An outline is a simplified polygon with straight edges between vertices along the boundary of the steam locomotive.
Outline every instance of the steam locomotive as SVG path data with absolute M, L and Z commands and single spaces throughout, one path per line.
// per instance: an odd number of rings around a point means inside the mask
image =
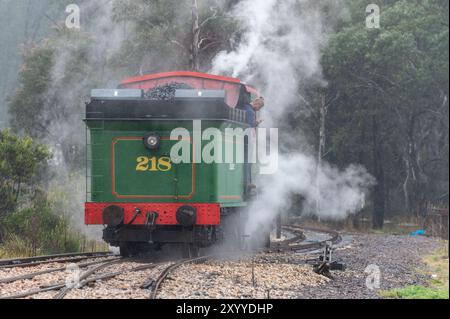
M 130 78 L 123 81 L 117 89 L 92 90 L 90 102 L 86 104 L 87 146 L 87 201 L 85 205 L 85 224 L 90 225 L 104 225 L 103 238 L 110 245 L 120 247 L 121 255 L 128 256 L 152 249 L 158 249 L 165 244 L 176 244 L 183 248 L 184 256 L 198 256 L 200 247 L 206 247 L 226 239 L 238 246 L 242 243 L 245 222 L 248 217 L 247 207 L 251 196 L 247 190 L 246 171 L 249 167 L 244 163 L 205 163 L 195 159 L 200 142 L 200 151 L 208 142 L 192 138 L 203 133 L 206 128 L 215 128 L 224 133 L 227 128 L 247 128 L 245 113 L 236 108 L 242 87 L 253 96 L 259 95 L 255 89 L 242 83 L 239 79 L 192 72 L 169 72 Z M 188 162 L 174 162 L 170 150 L 183 139 L 190 151 Z M 172 139 L 173 132 L 180 129 L 189 135 L 183 138 Z M 239 136 L 224 143 L 238 144 Z M 175 83 L 182 88 L 167 91 Z M 195 127 L 195 122 L 201 120 L 201 131 Z M 155 98 L 155 90 L 163 95 Z

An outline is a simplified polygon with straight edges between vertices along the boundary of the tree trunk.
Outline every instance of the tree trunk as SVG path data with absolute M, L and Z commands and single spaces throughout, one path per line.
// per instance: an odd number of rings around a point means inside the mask
M 377 115 L 373 115 L 372 121 L 373 145 L 373 161 L 374 173 L 377 183 L 374 188 L 373 197 L 373 212 L 372 225 L 374 229 L 379 229 L 383 228 L 384 223 L 385 207 L 385 200 L 384 177 L 384 173 L 382 159 L 382 153 L 379 141 L 379 133 L 378 122 L 376 116 Z
M 416 114 L 411 117 L 407 128 L 406 145 L 403 157 L 405 163 L 406 175 L 403 185 L 404 198 L 405 202 L 405 208 L 410 216 L 417 215 L 420 213 L 424 201 L 426 201 L 424 197 L 426 184 L 424 181 L 425 177 L 419 160 L 418 147 L 420 147 L 415 134 L 416 130 L 416 126 L 420 124 L 418 119 L 421 114 Z
M 403 185 L 404 204 L 405 206 L 406 211 L 410 214 L 412 205 L 410 200 L 411 176 L 412 172 L 411 171 L 411 165 L 408 156 L 404 156 L 405 167 L 406 173 L 405 179 Z
M 325 152 L 326 142 L 326 119 L 328 111 L 328 105 L 326 99 L 326 94 L 321 94 L 320 117 L 319 141 L 318 156 L 316 178 L 317 197 L 316 202 L 316 209 L 318 216 L 319 222 L 320 220 L 321 204 L 320 200 L 321 196 L 321 191 L 320 178 L 322 166 L 322 160 L 324 156 Z
M 198 72 L 200 68 L 199 64 L 199 38 L 200 34 L 199 19 L 198 5 L 197 0 L 192 0 L 192 40 L 191 47 L 190 62 L 190 66 L 192 71 L 196 71 Z
M 326 139 L 326 118 L 328 111 L 328 106 L 326 103 L 325 97 L 326 96 L 322 95 L 322 98 L 320 110 L 320 121 L 319 142 L 319 147 L 318 158 L 319 168 L 322 162 L 322 159 L 325 153 Z

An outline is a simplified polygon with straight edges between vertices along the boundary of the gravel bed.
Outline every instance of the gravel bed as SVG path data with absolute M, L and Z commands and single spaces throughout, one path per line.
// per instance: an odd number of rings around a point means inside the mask
M 383 235 L 345 234 L 341 244 L 337 246 L 333 254 L 333 259 L 346 264 L 346 271 L 332 271 L 332 280 L 312 272 L 312 261 L 318 258 L 317 252 L 307 254 L 293 253 L 264 253 L 253 256 L 240 256 L 233 260 L 217 260 L 199 264 L 189 264 L 181 266 L 171 273 L 161 285 L 156 298 L 169 299 L 174 298 L 191 299 L 212 298 L 221 299 L 236 298 L 240 299 L 255 298 L 287 298 L 291 299 L 306 298 L 320 299 L 379 298 L 378 291 L 416 284 L 426 284 L 430 279 L 426 272 L 426 266 L 422 261 L 422 257 L 449 243 L 438 239 L 422 237 Z M 164 262 L 155 268 L 134 272 L 126 272 L 113 278 L 89 284 L 81 289 L 72 289 L 64 298 L 71 299 L 145 299 L 150 297 L 150 291 L 139 287 L 150 278 L 156 279 L 160 273 L 171 262 Z M 62 271 L 37 276 L 33 278 L 0 285 L 0 295 L 5 295 L 65 281 L 69 273 Z M 0 271 L 0 279 L 48 269 L 60 268 L 67 264 L 53 263 L 33 267 L 4 269 Z M 364 272 L 369 265 L 376 265 L 380 272 L 380 287 L 376 289 L 369 289 L 366 284 L 369 274 Z M 128 270 L 140 266 L 143 262 L 127 261 L 100 270 L 96 275 L 123 270 Z M 29 297 L 38 299 L 51 298 L 58 292 L 52 291 Z M 91 261 L 85 259 L 83 263 Z M 83 267 L 82 272 L 88 269 Z M 321 235 L 317 235 L 319 241 Z
M 333 280 L 329 281 L 326 286 L 304 290 L 299 294 L 298 298 L 354 299 L 380 298 L 377 291 L 403 287 L 409 285 L 423 285 L 430 281 L 430 275 L 426 275 L 427 267 L 423 262 L 422 257 L 449 243 L 434 238 L 406 236 L 382 235 L 352 235 L 350 244 L 337 248 L 333 257 L 347 266 L 346 271 L 333 271 Z M 380 272 L 380 288 L 369 289 L 366 284 L 369 273 L 364 273 L 369 265 L 376 265 Z
M 346 271 L 332 271 L 332 280 L 311 272 L 313 260 L 318 258 L 317 252 L 308 254 L 282 253 L 260 254 L 254 257 L 256 285 L 250 280 L 252 263 L 247 260 L 230 263 L 225 262 L 199 265 L 185 265 L 172 274 L 162 286 L 157 298 L 267 298 L 330 299 L 379 299 L 378 291 L 402 287 L 415 284 L 419 285 L 426 284 L 431 278 L 426 274 L 427 268 L 422 261 L 422 257 L 449 243 L 434 238 L 386 235 L 343 235 L 343 242 L 335 248 L 332 259 L 346 264 Z M 364 272 L 369 265 L 376 265 L 380 273 L 380 287 L 371 289 L 365 284 L 369 274 Z
M 162 266 L 156 267 L 158 268 L 139 271 L 129 271 L 107 280 L 102 280 L 90 283 L 81 289 L 71 289 L 65 297 L 65 299 L 148 299 L 150 295 L 150 291 L 139 288 L 148 278 L 152 277 L 156 278 L 160 271 L 162 271 Z M 103 274 L 125 270 L 130 270 L 142 265 L 141 263 L 131 262 L 126 262 L 108 267 L 92 276 L 97 276 Z M 41 293 L 33 298 L 50 298 L 56 293 L 54 292 L 50 294 L 46 293 Z
M 9 283 L 0 283 L 0 296 L 5 296 L 37 288 L 43 286 L 65 282 L 66 279 L 72 272 L 70 265 L 82 264 L 92 262 L 99 262 L 103 260 L 107 260 L 110 258 L 107 257 L 103 258 L 97 258 L 87 259 L 77 263 L 50 263 L 27 267 L 21 267 L 7 268 L 0 270 L 0 279 L 14 277 L 36 272 L 67 267 L 65 271 L 58 271 L 39 275 L 29 279 L 20 280 Z M 90 268 L 81 268 L 82 272 Z
M 268 298 L 295 298 L 295 290 L 327 283 L 328 279 L 313 272 L 307 266 L 277 263 L 253 263 L 247 260 L 233 262 L 212 262 L 204 264 L 185 265 L 177 269 L 175 273 L 170 275 L 163 284 L 157 298 L 166 299 L 180 298 L 184 299 L 191 298 L 195 299 L 208 298 L 220 299 L 225 298 L 255 298 L 259 299 Z

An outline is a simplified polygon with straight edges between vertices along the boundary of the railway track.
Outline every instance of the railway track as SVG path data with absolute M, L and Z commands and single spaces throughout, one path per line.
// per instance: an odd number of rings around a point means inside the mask
M 283 226 L 281 230 L 286 231 L 295 235 L 291 237 L 284 240 L 271 243 L 271 249 L 282 249 L 289 246 L 290 244 L 297 243 L 304 241 L 306 237 L 301 229 L 296 228 L 287 226 Z
M 294 237 L 275 244 L 265 251 L 270 252 L 280 252 L 284 251 L 303 252 L 307 252 L 312 251 L 323 248 L 323 247 L 327 242 L 331 242 L 333 244 L 338 244 L 342 239 L 339 233 L 335 231 L 323 229 L 306 227 L 287 226 L 283 226 L 283 229 L 293 232 L 295 235 Z M 308 243 L 300 243 L 307 239 L 303 232 L 306 231 L 326 234 L 330 236 L 329 238 L 320 241 Z
M 40 286 L 40 287 L 28 290 L 7 295 L 0 295 L 0 299 L 14 299 L 23 298 L 38 294 L 49 291 L 58 290 L 65 291 L 67 287 L 69 291 L 71 287 L 67 285 L 66 281 L 52 284 Z M 67 270 L 66 266 L 54 269 L 48 269 L 17 276 L 5 278 L 0 279 L 0 283 L 12 283 L 23 280 L 32 279 L 35 277 L 42 275 L 47 274 L 66 271 Z M 81 264 L 76 264 L 80 269 L 85 268 L 91 266 L 98 265 L 83 273 L 80 277 L 80 279 L 86 279 L 82 276 L 87 276 L 91 274 L 92 270 L 99 270 L 121 261 L 123 259 L 119 257 L 114 257 L 107 260 L 90 262 Z
M 341 241 L 341 237 L 338 232 L 334 231 L 315 228 L 284 226 L 283 230 L 288 231 L 294 234 L 292 237 L 276 243 L 269 249 L 263 250 L 267 252 L 294 251 L 297 252 L 308 252 L 323 248 L 326 243 L 329 242 L 336 244 Z M 150 295 L 150 299 L 156 299 L 159 288 L 165 279 L 175 270 L 181 266 L 191 263 L 198 263 L 207 261 L 213 259 L 214 255 L 189 259 L 178 262 L 168 266 L 160 273 L 156 280 L 149 279 L 146 285 L 141 288 L 153 287 Z M 303 231 L 322 233 L 329 235 L 330 237 L 324 240 L 311 243 L 300 243 L 307 239 Z
M 16 281 L 30 279 L 34 278 L 34 277 L 42 275 L 61 271 L 65 271 L 68 267 L 59 267 L 61 268 L 48 269 L 40 271 L 33 272 L 22 275 L 3 278 L 0 278 L 0 284 L 3 283 L 10 283 Z M 92 262 L 82 263 L 77 265 L 80 269 L 84 268 L 104 262 L 105 261 L 94 261 Z M 118 259 L 116 258 L 111 258 L 114 259 Z
M 137 261 L 141 262 L 144 260 L 138 259 L 124 258 L 111 256 L 109 253 L 105 252 L 101 253 L 77 254 L 70 254 L 47 256 L 0 261 L 0 268 L 23 267 L 30 267 L 44 264 L 57 262 L 59 263 L 80 261 L 91 258 L 107 258 L 106 260 L 85 262 L 76 264 L 80 269 L 87 269 L 80 274 L 78 284 L 74 286 L 67 285 L 65 281 L 56 282 L 40 286 L 23 291 L 13 292 L 7 295 L 0 295 L 0 299 L 10 299 L 25 298 L 46 292 L 55 291 L 54 299 L 62 299 L 66 297 L 72 289 L 80 289 L 87 285 L 101 281 L 106 281 L 125 273 L 138 272 L 155 268 L 162 266 L 162 270 L 158 271 L 156 275 L 152 275 L 139 284 L 140 289 L 150 290 L 149 298 L 155 300 L 164 280 L 172 273 L 181 266 L 192 263 L 201 263 L 216 258 L 213 255 L 170 262 L 149 263 L 116 271 L 102 272 L 106 268 L 122 263 Z M 292 236 L 282 241 L 275 243 L 268 249 L 261 250 L 264 252 L 297 252 L 304 253 L 314 251 L 320 249 L 329 241 L 336 245 L 341 239 L 340 234 L 334 231 L 321 229 L 291 226 L 284 226 L 283 230 Z M 46 269 L 0 279 L 0 284 L 9 284 L 19 281 L 32 279 L 41 275 L 65 271 L 67 267 L 58 267 L 60 268 Z M 307 238 L 305 232 L 319 233 L 328 235 L 326 239 L 313 242 L 304 243 Z
M 13 299 L 24 298 L 50 291 L 54 291 L 58 290 L 57 294 L 53 296 L 53 299 L 62 299 L 74 288 L 80 289 L 88 284 L 100 281 L 111 279 L 125 273 L 136 272 L 142 271 L 158 267 L 158 266 L 168 264 L 166 263 L 150 263 L 128 269 L 97 274 L 98 271 L 118 263 L 122 263 L 131 260 L 127 258 L 117 258 L 117 259 L 101 263 L 97 266 L 90 269 L 80 275 L 78 285 L 67 286 L 66 282 L 61 282 L 18 293 L 5 296 L 0 296 L 0 299 Z M 199 262 L 209 259 L 209 257 L 202 257 L 198 258 L 190 259 L 175 262 L 165 266 L 158 276 L 154 280 L 155 276 L 152 276 L 143 283 L 140 287 L 143 289 L 153 288 L 151 290 L 150 298 L 155 297 L 160 286 L 164 279 L 174 270 L 180 266 L 188 263 Z M 31 275 L 19 276 L 21 277 L 3 279 L 4 282 L 11 282 L 15 280 L 19 280 L 28 279 Z
M 28 267 L 51 263 L 58 263 L 75 262 L 87 259 L 98 258 L 103 258 L 107 256 L 112 256 L 113 254 L 109 252 L 94 252 L 90 253 L 72 253 L 41 256 L 11 259 L 6 259 L 0 260 L 0 269 L 8 268 L 21 267 Z
M 191 263 L 195 263 L 204 262 L 213 258 L 215 256 L 204 256 L 206 257 L 201 257 L 188 259 L 180 261 L 170 265 L 167 267 L 163 269 L 163 270 L 153 283 L 151 279 L 146 281 L 151 283 L 152 289 L 151 293 L 150 294 L 150 299 L 156 299 L 157 294 L 160 287 L 162 283 L 168 276 L 171 272 L 183 265 Z
M 98 264 L 98 265 L 82 273 L 77 284 L 69 285 L 64 281 L 59 282 L 43 286 L 33 289 L 4 296 L 0 296 L 0 299 L 11 299 L 24 298 L 46 292 L 58 290 L 58 293 L 52 298 L 57 299 L 62 299 L 74 288 L 81 288 L 90 283 L 115 277 L 128 271 L 129 270 L 124 270 L 113 272 L 104 273 L 96 276 L 92 276 L 97 272 L 112 265 L 127 261 L 128 259 L 117 257 L 107 261 L 99 262 L 93 262 L 88 264 L 76 265 L 81 268 Z M 59 268 L 57 269 L 47 270 L 13 278 L 7 278 L 0 281 L 9 283 L 18 280 L 29 279 L 29 277 L 64 270 L 67 268 Z M 154 264 L 149 264 L 138 268 L 146 269 L 150 267 L 154 267 Z M 137 268 L 133 270 L 138 270 Z

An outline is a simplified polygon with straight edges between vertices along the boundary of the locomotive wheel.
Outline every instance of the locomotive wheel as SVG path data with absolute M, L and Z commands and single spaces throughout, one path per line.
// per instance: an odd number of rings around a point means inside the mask
M 120 248 L 120 255 L 123 257 L 130 257 L 134 255 L 133 251 L 132 244 L 127 242 L 121 242 L 119 246 Z
M 200 250 L 198 246 L 194 244 L 183 244 L 182 247 L 182 258 L 196 258 L 200 256 Z
M 153 245 L 148 243 L 142 242 L 121 242 L 120 245 L 120 255 L 123 257 L 130 257 L 135 256 L 149 252 L 153 250 L 159 250 L 161 249 L 160 245 L 155 244 Z
M 246 217 L 242 211 L 235 211 L 229 215 L 223 216 L 222 221 L 222 226 L 223 236 L 222 243 L 227 249 L 236 250 L 244 250 L 244 242 L 243 238 L 244 232 L 244 226 L 246 221 L 245 217 Z

